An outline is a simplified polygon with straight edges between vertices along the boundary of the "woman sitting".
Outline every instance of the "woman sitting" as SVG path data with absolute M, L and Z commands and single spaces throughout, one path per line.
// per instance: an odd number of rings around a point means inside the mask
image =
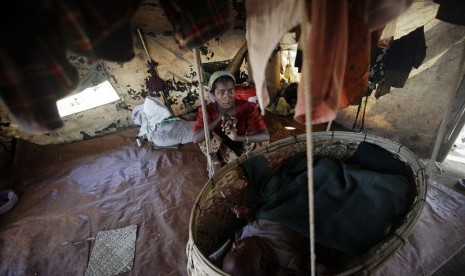
M 235 98 L 235 79 L 233 75 L 226 71 L 217 71 L 210 76 L 209 84 L 209 88 L 212 100 L 206 107 L 207 114 L 208 128 L 211 132 L 212 162 L 221 165 L 228 163 L 244 153 L 252 150 L 258 146 L 268 143 L 270 138 L 268 130 L 261 116 L 256 104 Z M 206 147 L 204 131 L 202 108 L 199 108 L 198 116 L 193 131 L 194 131 L 192 141 L 199 144 L 202 151 L 206 154 Z

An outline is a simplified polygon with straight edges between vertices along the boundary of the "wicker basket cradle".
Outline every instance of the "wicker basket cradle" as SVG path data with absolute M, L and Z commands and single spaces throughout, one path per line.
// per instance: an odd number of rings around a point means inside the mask
M 206 257 L 224 241 L 224 234 L 231 230 L 236 220 L 230 209 L 234 205 L 244 201 L 247 184 L 240 165 L 249 158 L 259 155 L 266 157 L 271 166 L 275 168 L 280 167 L 282 161 L 293 154 L 306 151 L 306 136 L 303 134 L 271 143 L 237 159 L 237 161 L 228 164 L 221 169 L 207 182 L 197 199 L 191 214 L 189 226 L 189 238 L 186 250 L 188 258 L 187 270 L 189 275 L 228 275 L 215 265 Z M 317 132 L 312 134 L 313 146 L 313 155 L 319 157 L 329 157 L 337 159 L 344 159 L 352 155 L 360 142 L 365 141 L 380 146 L 393 154 L 394 158 L 397 158 L 409 165 L 414 175 L 414 188 L 415 192 L 407 212 L 401 222 L 379 243 L 371 247 L 368 251 L 340 267 L 335 272 L 333 267 L 329 268 L 338 275 L 369 275 L 375 271 L 405 243 L 405 238 L 409 235 L 421 212 L 426 195 L 426 180 L 425 171 L 418 158 L 411 151 L 399 144 L 387 139 L 361 133 L 338 131 L 331 132 Z

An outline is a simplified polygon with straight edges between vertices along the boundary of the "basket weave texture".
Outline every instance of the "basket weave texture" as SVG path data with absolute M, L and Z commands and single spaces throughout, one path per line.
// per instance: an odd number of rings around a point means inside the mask
M 240 157 L 234 162 L 228 164 L 219 170 L 206 184 L 199 195 L 192 210 L 189 225 L 189 238 L 186 250 L 188 258 L 187 270 L 189 275 L 228 275 L 208 260 L 207 256 L 225 240 L 224 238 L 233 228 L 236 219 L 230 209 L 235 205 L 245 201 L 247 182 L 240 165 L 249 158 L 261 155 L 265 157 L 272 168 L 279 168 L 284 160 L 294 154 L 306 152 L 306 136 L 303 134 L 277 141 Z M 346 159 L 352 155 L 360 142 L 365 141 L 379 146 L 392 153 L 394 157 L 409 165 L 414 175 L 414 183 L 411 184 L 415 192 L 406 214 L 400 223 L 379 243 L 371 247 L 368 251 L 338 268 L 337 275 L 370 275 L 377 269 L 405 243 L 405 239 L 411 232 L 420 215 L 426 195 L 426 181 L 425 170 L 416 155 L 400 144 L 384 138 L 359 133 L 340 131 L 318 132 L 312 134 L 313 157 L 329 157 L 335 159 Z

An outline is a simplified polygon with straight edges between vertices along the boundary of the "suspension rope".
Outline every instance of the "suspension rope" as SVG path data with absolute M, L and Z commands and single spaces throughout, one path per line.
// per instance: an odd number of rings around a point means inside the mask
M 312 133 L 311 114 L 311 76 L 308 52 L 308 47 L 303 47 L 303 72 L 305 72 L 301 81 L 304 86 L 304 96 L 306 112 L 305 113 L 306 131 L 307 161 L 308 183 L 309 214 L 310 248 L 310 254 L 311 276 L 315 276 L 315 256 L 314 217 L 313 188 L 313 159 L 312 161 L 313 153 Z M 307 5 L 306 0 L 300 0 L 302 16 L 301 23 L 302 35 L 301 40 L 308 42 L 310 31 L 308 24 Z

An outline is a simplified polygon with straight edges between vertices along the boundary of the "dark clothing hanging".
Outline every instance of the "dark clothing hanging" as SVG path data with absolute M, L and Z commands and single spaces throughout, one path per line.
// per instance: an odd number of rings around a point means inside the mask
M 394 40 L 393 45 L 388 50 L 385 58 L 386 64 L 386 84 L 398 88 L 402 88 L 405 84 L 411 71 L 412 67 L 417 68 L 421 65 L 426 55 L 426 45 L 423 25 L 408 34 L 398 39 Z
M 442 21 L 452 24 L 465 26 L 465 1 L 461 0 L 435 0 L 432 2 L 439 4 L 439 7 L 436 16 L 436 18 Z
M 385 61 L 385 57 L 387 50 L 387 49 L 379 47 L 375 45 L 375 46 L 372 47 L 371 52 L 370 65 L 368 81 L 369 81 L 369 84 L 375 85 L 377 84 L 385 81 L 385 72 L 386 68 Z M 370 87 L 373 88 L 375 87 Z
M 368 101 L 368 97 L 371 96 L 373 90 L 376 90 L 375 96 L 377 100 L 381 96 L 390 92 L 390 86 L 386 84 L 385 71 L 386 70 L 385 59 L 387 49 L 383 47 L 380 47 L 372 41 L 372 45 L 370 53 L 370 62 L 368 80 L 368 84 L 364 94 L 362 96 L 358 101 L 354 102 L 355 105 L 358 105 L 354 123 L 352 127 L 352 130 L 359 132 L 364 130 L 364 124 L 365 120 L 366 108 Z M 361 123 L 357 131 L 358 120 L 362 106 L 363 106 L 362 116 L 360 121 Z M 365 102 L 363 103 L 363 99 L 365 96 Z
M 130 20 L 139 5 L 140 0 L 117 0 L 111 1 L 97 0 L 71 0 L 65 1 L 51 0 L 38 0 L 25 4 L 20 1 L 9 3 L 13 6 L 8 9 L 4 8 L 0 20 L 0 32 L 2 36 L 0 43 L 0 97 L 3 101 L 11 118 L 19 124 L 23 130 L 30 132 L 43 132 L 57 129 L 63 125 L 56 106 L 56 101 L 70 93 L 78 84 L 78 74 L 76 70 L 69 62 L 67 55 L 68 50 L 92 59 L 101 59 L 119 62 L 130 61 L 134 57 Z
M 373 90 L 375 90 L 375 98 L 378 99 L 382 96 L 390 92 L 391 87 L 386 81 L 386 54 L 388 49 L 376 46 L 372 48 L 369 75 L 369 80 L 368 87 L 372 91 L 367 92 L 366 96 L 370 96 Z
M 378 99 L 382 96 L 383 96 L 389 93 L 391 89 L 391 86 L 387 83 L 385 81 L 378 84 L 377 83 L 375 94 L 375 98 Z

